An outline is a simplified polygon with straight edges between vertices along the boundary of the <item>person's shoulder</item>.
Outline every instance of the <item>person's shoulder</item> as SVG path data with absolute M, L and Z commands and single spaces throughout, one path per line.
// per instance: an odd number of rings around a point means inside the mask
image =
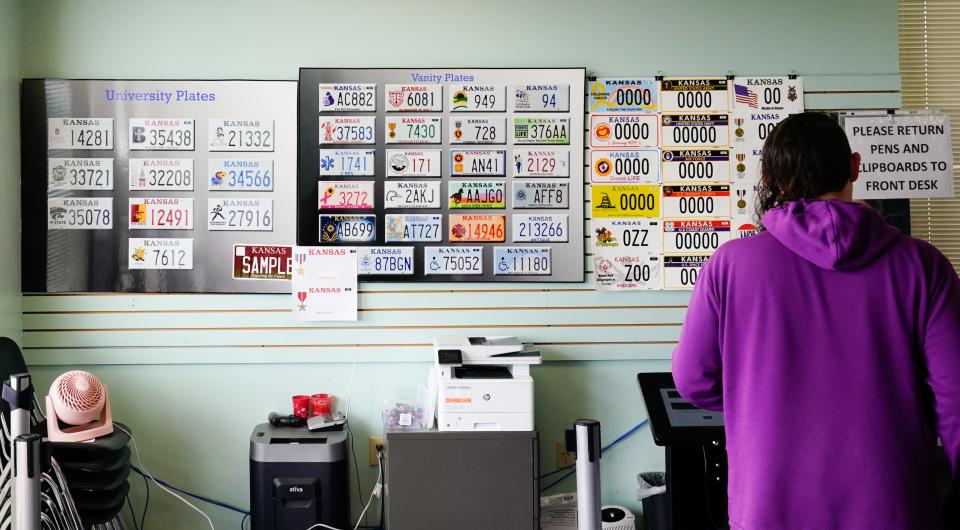
M 907 255 L 920 261 L 927 270 L 947 269 L 952 271 L 953 267 L 948 258 L 933 244 L 925 240 L 910 236 L 905 235 L 901 235 L 893 246 L 893 250 Z
M 750 260 L 756 257 L 757 254 L 766 254 L 770 245 L 776 242 L 775 238 L 768 232 L 763 231 L 746 237 L 736 238 L 726 242 L 719 246 L 711 259 L 718 261 L 727 261 Z

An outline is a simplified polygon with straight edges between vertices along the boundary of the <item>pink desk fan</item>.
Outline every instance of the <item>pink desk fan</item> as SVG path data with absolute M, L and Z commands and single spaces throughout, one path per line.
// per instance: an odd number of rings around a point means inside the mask
M 51 442 L 85 442 L 110 434 L 114 431 L 107 389 L 94 375 L 84 371 L 69 371 L 55 379 L 46 398 L 48 437 Z

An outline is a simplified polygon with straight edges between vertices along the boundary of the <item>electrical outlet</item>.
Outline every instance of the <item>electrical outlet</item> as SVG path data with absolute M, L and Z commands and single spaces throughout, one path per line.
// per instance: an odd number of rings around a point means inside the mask
M 380 436 L 371 436 L 369 439 L 369 465 L 373 467 L 378 466 L 378 461 L 377 457 L 378 451 L 377 446 L 384 447 L 384 437 Z
M 566 450 L 566 444 L 563 442 L 556 442 L 557 456 L 557 468 L 564 468 L 575 464 L 575 453 Z

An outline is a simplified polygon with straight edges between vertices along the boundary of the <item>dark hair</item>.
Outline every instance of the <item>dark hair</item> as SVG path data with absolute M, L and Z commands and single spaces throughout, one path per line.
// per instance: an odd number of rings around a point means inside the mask
M 842 190 L 849 181 L 851 150 L 846 134 L 835 117 L 820 112 L 807 112 L 789 116 L 770 131 L 763 146 L 760 183 L 756 205 L 757 223 L 762 229 L 762 216 L 769 210 L 790 201 L 817 198 L 825 194 Z

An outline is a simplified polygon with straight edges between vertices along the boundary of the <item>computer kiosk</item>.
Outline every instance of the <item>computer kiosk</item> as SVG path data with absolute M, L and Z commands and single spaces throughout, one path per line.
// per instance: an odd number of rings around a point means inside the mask
M 671 373 L 640 373 L 638 379 L 655 443 L 665 447 L 666 465 L 666 492 L 644 503 L 644 519 L 648 530 L 723 529 L 729 529 L 727 510 L 727 458 L 722 414 L 697 408 L 681 397 L 675 386 Z

